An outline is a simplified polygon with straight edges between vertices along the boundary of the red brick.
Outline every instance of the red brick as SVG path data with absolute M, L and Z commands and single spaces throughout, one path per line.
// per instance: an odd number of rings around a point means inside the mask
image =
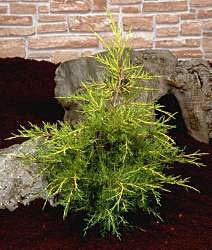
M 6 14 L 7 12 L 7 8 L 8 10 L 7 6 L 1 5 L 0 6 L 0 14 Z
M 34 14 L 36 11 L 36 6 L 34 4 L 30 4 L 16 3 L 11 3 L 10 6 L 10 13 L 13 14 Z
M 21 0 L 24 2 L 49 2 L 49 0 Z M 54 1 L 55 0 L 53 0 L 53 1 Z
M 212 20 L 210 21 L 204 21 L 202 24 L 203 31 L 212 31 Z
M 97 32 L 106 31 L 110 31 L 110 22 L 107 16 L 70 16 L 68 19 L 69 30 L 71 31 L 78 32 L 90 32 L 94 31 Z
M 93 0 L 93 10 L 96 11 L 105 11 L 107 6 L 107 4 L 106 0 Z
M 39 15 L 38 20 L 38 22 L 48 23 L 49 22 L 64 22 L 66 20 L 65 16 L 59 15 Z
M 174 24 L 179 23 L 179 17 L 178 15 L 162 14 L 161 15 L 157 15 L 156 18 L 156 23 L 159 24 Z
M 196 13 L 197 9 L 195 8 L 190 8 L 190 13 Z
M 97 47 L 98 45 L 98 41 L 96 37 L 86 36 L 76 36 L 78 37 L 72 36 L 42 36 L 38 37 L 35 37 L 29 38 L 29 48 L 34 49 L 53 49 L 57 48 L 61 49 L 66 48 L 86 48 Z
M 80 51 L 55 51 L 51 53 L 50 60 L 53 63 L 59 63 L 67 61 L 74 59 L 76 59 L 80 57 Z
M 168 1 L 164 2 L 152 2 L 148 3 L 144 2 L 143 7 L 143 12 L 172 12 L 183 11 L 187 11 L 188 7 L 187 5 L 187 1 Z
M 153 18 L 151 17 L 131 16 L 133 17 L 123 17 L 123 22 L 124 30 L 127 31 L 131 30 L 136 31 L 152 31 L 153 29 Z
M 0 25 L 24 25 L 22 26 L 27 25 L 32 25 L 32 17 L 30 16 L 13 16 L 10 15 L 6 16 L 0 16 Z
M 136 6 L 126 6 L 122 7 L 122 12 L 125 13 L 140 13 L 141 12 L 141 8 Z
M 187 35 L 191 36 L 196 35 L 201 35 L 201 30 L 200 23 L 190 22 L 189 23 L 185 23 L 181 24 L 181 35 Z
M 35 34 L 35 28 L 33 27 L 8 27 L 6 28 L 0 28 L 0 36 L 8 37 L 11 36 L 27 36 Z
M 45 60 L 50 61 L 50 57 L 51 53 L 49 52 L 43 52 L 45 51 L 39 52 L 33 52 L 29 51 L 28 56 L 27 58 L 30 59 L 41 60 Z
M 200 47 L 201 43 L 201 40 L 199 39 L 186 39 L 185 42 L 184 47 L 190 47 L 191 48 Z
M 3 39 L 5 40 L 0 40 L 0 49 L 1 47 L 0 54 L 0 58 L 15 57 L 25 57 L 25 41 L 22 39 Z
M 109 8 L 109 10 L 110 12 L 115 13 L 119 13 L 120 11 L 120 7 L 113 7 L 115 6 Z
M 204 37 L 203 40 L 203 45 L 204 51 L 211 52 L 212 52 L 212 37 Z
M 200 41 L 201 43 L 200 39 L 190 39 L 176 40 L 172 40 L 168 39 L 170 40 L 160 40 L 156 41 L 156 47 L 159 48 L 184 48 L 182 47 L 189 48 L 193 48 L 200 47 Z
M 60 50 L 56 50 L 52 51 L 45 51 L 39 52 L 29 51 L 28 57 L 29 59 L 42 60 L 51 61 L 49 62 L 55 63 L 55 64 L 64 62 L 69 60 L 76 59 L 80 57 L 80 51 L 70 51 L 64 50 L 66 51 Z
M 101 43 L 105 49 L 106 46 L 103 45 L 107 44 L 106 45 L 110 44 L 110 46 L 112 42 L 112 45 L 114 41 L 112 36 L 111 33 L 107 34 L 107 33 L 101 36 L 104 42 L 104 44 Z
M 45 5 L 41 5 L 43 6 L 39 6 L 38 9 L 38 13 L 49 13 L 49 7 Z
M 194 7 L 212 7 L 212 1 L 210 0 L 191 0 L 191 6 Z
M 176 51 L 172 50 L 173 53 L 179 58 L 202 58 L 203 54 L 201 50 L 192 50 L 188 49 L 190 50 L 178 50 Z
M 207 19 L 212 18 L 212 9 L 208 10 L 206 10 L 202 9 L 198 11 L 197 18 L 202 19 Z
M 159 37 L 174 37 L 178 35 L 179 31 L 178 27 L 163 27 L 161 28 L 157 28 L 156 32 L 156 36 Z
M 54 13 L 66 12 L 73 13 L 79 12 L 81 13 L 90 11 L 91 8 L 90 3 L 89 1 L 85 0 L 82 1 L 78 0 L 69 2 L 64 0 L 63 2 L 57 2 L 55 1 L 51 3 L 50 7 L 50 11 Z
M 196 13 L 183 13 L 180 15 L 181 19 L 182 20 L 189 20 L 196 19 Z
M 212 37 L 212 32 L 208 31 L 210 32 L 203 32 L 203 36 L 208 37 Z
M 133 38 L 129 40 L 129 44 L 132 48 L 136 49 L 151 48 L 152 48 L 153 44 L 152 40 L 148 40 L 143 38 L 144 37 L 135 37 L 137 38 Z
M 184 41 L 178 40 L 158 40 L 160 41 L 156 41 L 156 48 L 179 48 L 184 46 Z
M 60 32 L 64 32 L 68 31 L 68 28 L 66 23 L 58 23 L 54 24 L 56 23 L 52 24 L 54 23 L 50 23 L 48 24 L 39 24 L 37 27 L 37 33 L 49 33 Z
M 110 3 L 113 4 L 118 4 L 116 5 L 125 4 L 132 4 L 141 3 L 142 0 L 111 0 Z
M 1 2 L 5 3 L 6 1 L 6 3 L 11 2 L 17 2 L 17 0 L 0 0 L 0 4 Z

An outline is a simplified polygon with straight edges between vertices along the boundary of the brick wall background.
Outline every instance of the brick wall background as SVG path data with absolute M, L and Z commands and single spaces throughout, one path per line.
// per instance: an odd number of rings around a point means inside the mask
M 105 9 L 112 11 L 126 32 L 131 26 L 135 38 L 133 40 L 133 47 L 137 49 L 155 48 L 171 49 L 180 59 L 191 58 L 199 58 L 212 59 L 212 0 L 102 0 L 0 0 L 0 57 L 15 57 L 15 56 L 40 60 L 47 60 L 56 63 L 92 53 L 102 49 L 97 40 L 90 30 L 90 27 L 96 31 L 107 37 L 110 33 L 106 16 Z

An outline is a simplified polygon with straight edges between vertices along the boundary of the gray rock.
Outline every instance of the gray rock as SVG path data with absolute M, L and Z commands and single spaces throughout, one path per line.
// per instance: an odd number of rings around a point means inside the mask
M 0 209 L 8 208 L 11 212 L 16 209 L 20 203 L 26 205 L 38 198 L 47 199 L 47 193 L 45 190 L 47 182 L 45 181 L 43 177 L 38 175 L 36 171 L 38 166 L 35 164 L 23 164 L 20 156 L 27 153 L 33 153 L 38 142 L 29 140 L 21 144 L 17 144 L 5 149 L 0 149 Z M 52 199 L 49 199 L 51 205 L 53 205 Z
M 59 97 L 66 97 L 72 95 L 76 89 L 80 88 L 82 82 L 88 82 L 92 80 L 92 79 L 98 81 L 103 77 L 103 70 L 98 63 L 94 59 L 90 57 L 90 58 L 85 57 L 81 58 L 62 63 L 56 70 L 55 77 L 56 84 L 55 89 L 55 95 L 65 110 L 64 120 L 69 121 L 71 120 L 74 124 L 79 118 L 79 113 L 75 111 L 78 109 L 78 105 L 76 103 L 68 102 L 64 99 L 58 98 Z
M 164 50 L 145 50 L 141 51 L 133 51 L 132 56 L 132 60 L 134 63 L 143 65 L 145 70 L 162 77 L 146 82 L 149 87 L 158 89 L 158 91 L 144 92 L 140 96 L 139 100 L 145 101 L 156 100 L 165 95 L 171 93 L 175 96 L 179 104 L 189 134 L 197 140 L 207 143 L 212 139 L 212 70 L 211 65 L 205 60 L 193 60 L 177 61 L 177 59 L 171 52 Z M 88 82 L 92 79 L 99 80 L 103 79 L 103 70 L 94 58 L 80 58 L 75 60 L 71 60 L 63 63 L 57 68 L 55 75 L 55 83 L 56 81 L 55 94 L 56 97 L 66 97 L 73 94 L 75 90 L 81 86 L 81 82 Z M 58 100 L 62 105 L 65 111 L 64 120 L 74 123 L 80 118 L 76 111 L 78 107 L 78 105 L 59 98 Z

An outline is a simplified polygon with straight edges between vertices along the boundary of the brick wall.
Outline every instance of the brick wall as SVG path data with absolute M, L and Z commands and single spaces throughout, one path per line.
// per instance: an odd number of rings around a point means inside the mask
M 91 28 L 106 37 L 111 34 L 108 25 L 108 21 L 105 15 L 105 9 L 112 11 L 123 27 L 124 31 L 128 31 L 131 27 L 135 37 L 132 43 L 134 48 L 138 49 L 155 48 L 170 49 L 180 58 L 201 58 L 212 59 L 212 0 L 0 0 L 0 57 L 20 57 L 51 61 L 55 63 L 95 52 L 102 49 L 97 40 L 90 31 Z

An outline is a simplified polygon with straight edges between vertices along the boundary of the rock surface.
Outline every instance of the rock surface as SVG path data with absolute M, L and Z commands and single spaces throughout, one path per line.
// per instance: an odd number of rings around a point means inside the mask
M 176 98 L 179 103 L 186 126 L 189 134 L 197 140 L 207 143 L 212 139 L 212 68 L 209 62 L 202 60 L 177 61 L 177 59 L 171 52 L 163 50 L 146 50 L 142 51 L 132 51 L 132 60 L 134 63 L 143 65 L 145 70 L 162 77 L 146 82 L 150 87 L 157 88 L 159 91 L 143 92 L 139 100 L 157 100 L 161 97 L 167 94 L 172 93 Z M 75 90 L 81 86 L 81 82 L 89 81 L 92 79 L 101 80 L 103 74 L 103 70 L 95 60 L 94 58 L 85 58 L 87 57 L 65 62 L 58 67 L 55 73 L 55 83 L 56 81 L 55 94 L 56 97 L 66 97 L 73 94 Z M 65 111 L 64 120 L 74 122 L 79 118 L 76 111 L 77 105 L 58 98 Z
M 33 153 L 37 144 L 38 143 L 29 140 L 21 144 L 16 144 L 5 149 L 0 149 L 0 209 L 8 208 L 11 212 L 16 209 L 19 205 L 21 203 L 25 205 L 38 198 L 46 199 L 47 195 L 45 191 L 46 181 L 40 176 L 36 175 L 37 164 L 25 164 L 20 160 L 19 156 L 24 153 Z

